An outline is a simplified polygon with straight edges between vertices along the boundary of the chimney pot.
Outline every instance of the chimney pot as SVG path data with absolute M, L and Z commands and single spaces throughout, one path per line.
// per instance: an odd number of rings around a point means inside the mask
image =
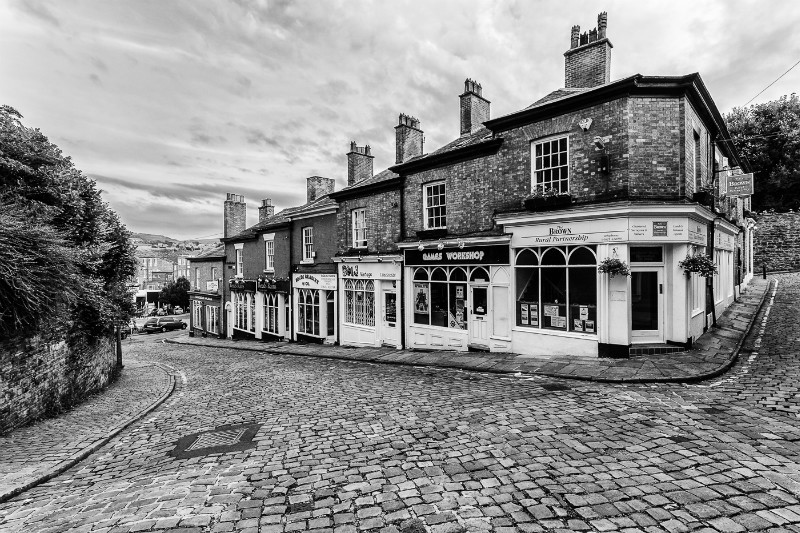
M 613 46 L 607 37 L 607 14 L 603 12 L 598 15 L 598 26 L 588 32 L 580 33 L 580 25 L 572 26 L 570 48 L 565 54 L 565 88 L 591 88 L 606 84 L 610 82 L 611 49 Z
M 223 236 L 227 238 L 234 236 L 244 231 L 246 227 L 246 204 L 244 200 L 244 196 L 233 193 L 227 193 L 224 205 Z
M 420 128 L 420 121 L 414 117 L 401 113 L 399 119 L 399 124 L 395 127 L 396 133 L 396 163 L 400 164 L 415 156 L 422 155 L 424 142 L 423 132 Z
M 266 198 L 262 200 L 262 204 L 259 208 L 259 223 L 274 215 L 274 208 L 271 198 Z
M 326 178 L 318 176 L 314 176 L 307 178 L 307 204 L 322 197 L 334 191 L 335 181 L 334 179 Z
M 460 134 L 463 135 L 475 132 L 482 127 L 482 123 L 490 119 L 490 102 L 482 97 L 482 88 L 481 84 L 474 80 L 468 78 L 465 82 L 465 92 L 459 96 L 460 100 Z
M 370 146 L 358 147 L 354 140 L 351 144 L 351 151 L 347 154 L 348 162 L 348 186 L 355 184 L 365 179 L 372 177 L 373 173 L 373 157 L 371 154 Z

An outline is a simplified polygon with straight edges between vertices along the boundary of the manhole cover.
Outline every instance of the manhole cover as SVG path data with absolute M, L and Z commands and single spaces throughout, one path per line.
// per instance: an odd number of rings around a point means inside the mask
M 179 439 L 176 446 L 168 455 L 178 458 L 188 458 L 219 453 L 225 453 L 244 450 L 255 446 L 254 437 L 262 424 L 239 424 L 219 426 L 213 430 L 187 435 Z
M 560 391 L 569 390 L 571 389 L 567 386 L 562 384 L 556 383 L 546 383 L 541 385 L 542 388 L 549 391 Z

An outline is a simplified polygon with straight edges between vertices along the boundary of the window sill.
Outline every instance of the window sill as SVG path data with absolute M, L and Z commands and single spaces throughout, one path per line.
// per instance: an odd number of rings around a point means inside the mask
M 301 259 L 300 264 L 308 265 L 306 264 L 314 264 L 314 260 L 312 259 L 304 260 L 306 259 L 302 260 Z
M 598 335 L 595 333 L 589 333 L 571 332 L 532 327 L 528 328 L 516 326 L 512 328 L 512 332 L 520 332 L 531 333 L 539 335 L 545 335 L 558 337 L 587 339 L 596 340 Z

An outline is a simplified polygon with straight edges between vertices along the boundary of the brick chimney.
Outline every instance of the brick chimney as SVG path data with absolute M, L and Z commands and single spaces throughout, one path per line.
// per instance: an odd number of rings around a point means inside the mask
M 313 176 L 308 178 L 307 179 L 307 202 L 311 202 L 334 191 L 335 181 L 334 179 L 326 178 L 318 176 Z
M 395 126 L 396 132 L 396 164 L 402 163 L 416 156 L 422 155 L 424 140 L 423 132 L 420 128 L 420 121 L 414 117 L 400 113 L 398 126 Z
M 611 49 L 613 46 L 606 36 L 607 24 L 607 13 L 603 12 L 598 15 L 598 27 L 582 34 L 578 25 L 572 27 L 570 49 L 564 53 L 565 59 L 565 88 L 590 88 L 599 86 L 610 82 Z
M 482 123 L 490 119 L 490 102 L 481 96 L 482 86 L 477 82 L 468 78 L 465 81 L 464 93 L 460 95 L 460 134 L 463 135 L 475 132 L 482 127 Z
M 262 199 L 262 205 L 258 208 L 259 216 L 259 223 L 270 217 L 274 215 L 274 207 L 270 198 Z
M 246 205 L 244 196 L 232 193 L 227 193 L 227 198 L 224 203 L 224 220 L 223 237 L 225 238 L 234 236 L 242 232 L 246 229 Z
M 371 149 L 369 145 L 359 148 L 353 140 L 350 145 L 350 151 L 347 155 L 348 161 L 348 186 L 352 185 L 373 176 L 373 161 L 374 157 L 371 154 Z

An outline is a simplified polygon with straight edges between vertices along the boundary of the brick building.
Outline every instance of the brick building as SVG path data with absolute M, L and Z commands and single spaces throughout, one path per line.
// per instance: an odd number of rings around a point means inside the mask
M 346 187 L 329 195 L 339 203 L 336 225 L 337 235 L 337 248 L 334 260 L 338 265 L 339 331 L 339 342 L 344 345 L 367 346 L 389 345 L 402 348 L 403 324 L 400 311 L 402 259 L 396 244 L 403 238 L 401 221 L 402 183 L 398 175 L 388 170 L 373 175 L 372 155 L 369 146 L 359 147 L 352 141 L 348 159 L 348 183 Z M 398 132 L 399 143 L 405 142 L 403 136 Z
M 186 269 L 191 286 L 189 293 L 190 331 L 189 336 L 199 335 L 204 337 L 209 335 L 225 337 L 222 327 L 222 277 L 225 255 L 225 246 L 221 244 L 196 256 L 188 258 Z
M 429 154 L 417 155 L 391 168 L 403 181 L 404 273 L 406 347 L 430 349 L 479 349 L 526 353 L 625 356 L 633 345 L 688 346 L 709 326 L 711 311 L 719 312 L 732 302 L 739 283 L 748 281 L 751 270 L 735 276 L 736 243 L 746 239 L 747 224 L 737 217 L 747 199 L 720 199 L 724 175 L 739 164 L 722 118 L 698 74 L 664 77 L 635 75 L 614 82 L 610 80 L 611 43 L 606 35 L 607 16 L 600 14 L 597 28 L 583 35 L 574 26 L 565 59 L 565 85 L 519 111 L 493 120 L 480 84 L 468 79 L 459 98 L 460 138 Z M 720 270 L 708 289 L 697 275 L 687 277 L 676 263 L 697 252 L 710 253 Z M 599 274 L 596 266 L 606 258 L 624 260 L 631 268 L 631 277 Z

